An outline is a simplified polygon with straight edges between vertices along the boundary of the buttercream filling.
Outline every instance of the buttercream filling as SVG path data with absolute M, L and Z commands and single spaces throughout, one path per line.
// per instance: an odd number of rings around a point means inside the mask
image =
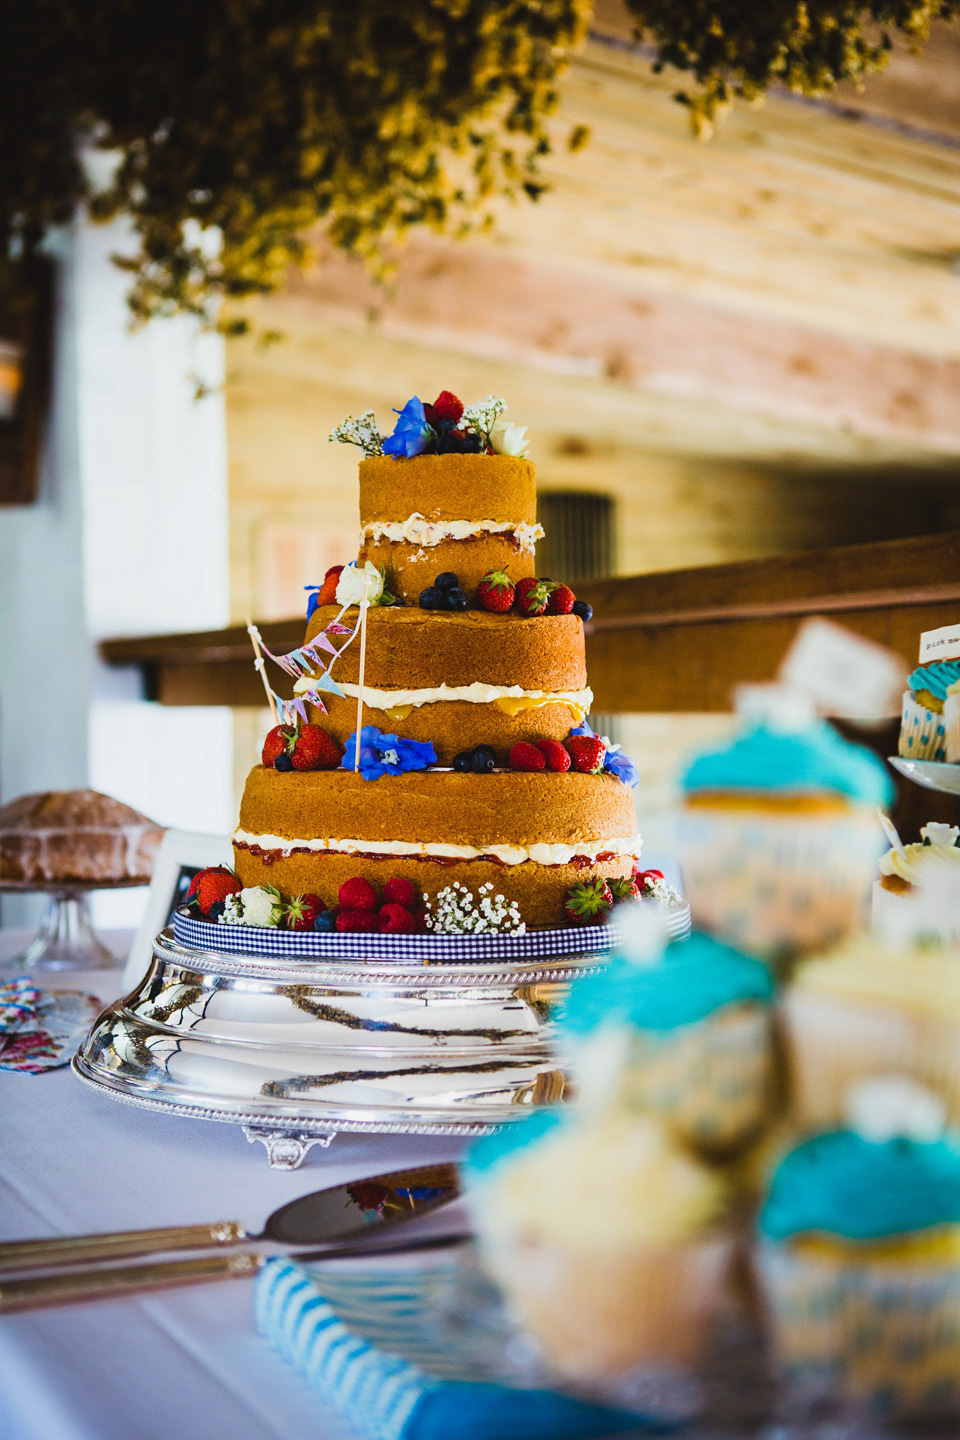
M 420 512 L 414 512 L 406 521 L 372 522 L 363 527 L 360 541 L 406 543 L 432 547 L 448 540 L 464 540 L 476 538 L 484 534 L 509 536 L 517 543 L 521 551 L 533 552 L 536 542 L 544 537 L 544 529 L 538 524 L 492 520 L 451 520 L 430 523 Z
M 238 828 L 233 835 L 235 843 L 265 851 L 278 851 L 285 855 L 295 851 L 332 852 L 360 855 L 384 855 L 468 861 L 490 856 L 504 865 L 515 865 L 530 861 L 547 866 L 569 864 L 577 858 L 593 862 L 601 855 L 639 857 L 643 841 L 639 834 L 566 844 L 534 843 L 528 846 L 496 845 L 475 846 L 394 840 L 368 840 L 312 837 L 300 839 L 270 834 L 255 834 Z
M 954 845 L 912 843 L 901 849 L 891 849 L 880 860 L 880 872 L 886 876 L 896 876 L 913 885 L 921 883 L 924 876 L 930 875 L 930 868 L 939 864 L 960 864 L 960 848 Z
M 363 685 L 363 701 L 372 708 L 387 710 L 402 708 L 409 710 L 428 704 L 446 702 L 463 702 L 477 704 L 499 703 L 509 712 L 563 702 L 586 713 L 593 703 L 593 692 L 589 687 L 563 692 L 546 692 L 539 690 L 526 690 L 518 686 L 499 686 L 477 681 L 465 686 L 442 685 L 415 689 L 384 689 Z M 300 677 L 294 687 L 295 693 L 307 693 L 316 686 L 316 675 Z M 361 688 L 354 683 L 338 682 L 340 688 L 347 697 L 357 698 Z

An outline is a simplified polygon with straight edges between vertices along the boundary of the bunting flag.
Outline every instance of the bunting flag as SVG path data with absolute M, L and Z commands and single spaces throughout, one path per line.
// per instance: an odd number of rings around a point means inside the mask
M 326 633 L 341 635 L 353 634 L 348 627 L 345 627 L 336 622 L 331 622 L 326 628 Z
M 314 678 L 315 689 L 326 691 L 335 695 L 341 698 L 345 698 L 345 693 L 337 683 L 326 672 L 322 672 Z

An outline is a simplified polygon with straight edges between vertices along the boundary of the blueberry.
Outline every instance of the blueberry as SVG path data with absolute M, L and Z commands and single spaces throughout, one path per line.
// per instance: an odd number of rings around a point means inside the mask
M 473 770 L 473 752 L 465 751 L 458 754 L 454 757 L 453 764 L 454 771 L 462 773 L 471 773 Z
M 462 449 L 464 453 L 480 453 L 483 447 L 483 442 L 482 437 L 474 433 L 469 433 L 464 436 Z
M 208 913 L 210 919 L 217 920 L 224 913 L 225 907 L 225 902 L 221 900 L 217 900 L 212 903 Z
M 443 572 L 434 580 L 434 587 L 443 592 L 447 592 L 459 586 L 459 578 L 454 572 Z
M 437 454 L 461 453 L 463 449 L 463 437 L 456 431 L 438 434 L 437 443 Z
M 482 744 L 474 747 L 473 753 L 476 755 L 484 755 L 496 761 L 496 752 L 494 748 L 488 745 Z
M 281 752 L 277 757 L 274 763 L 274 768 L 279 771 L 286 772 L 292 771 L 294 768 L 291 757 L 285 752 Z
M 459 588 L 455 587 L 450 589 L 445 592 L 445 608 L 452 611 L 460 611 L 468 608 L 469 601 L 466 592 Z
M 331 910 L 327 910 L 318 914 L 315 919 L 313 927 L 315 931 L 322 932 L 330 932 L 335 930 L 336 920 L 335 912 Z
M 419 596 L 419 602 L 420 608 L 427 610 L 437 610 L 444 607 L 445 596 L 444 592 L 433 586 L 424 589 Z
M 438 435 L 448 433 L 455 429 L 457 422 L 450 418 L 443 418 L 434 421 L 432 427 Z
M 578 616 L 585 622 L 593 618 L 593 608 L 588 602 L 577 600 L 572 607 L 572 613 Z
M 478 750 L 472 751 L 472 768 L 473 772 L 479 774 L 492 772 L 496 767 L 495 757 L 488 754 L 482 753 Z

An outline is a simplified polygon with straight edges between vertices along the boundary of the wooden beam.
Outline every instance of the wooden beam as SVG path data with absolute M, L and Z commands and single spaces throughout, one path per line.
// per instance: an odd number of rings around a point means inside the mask
M 822 613 L 901 654 L 905 674 L 915 665 L 920 632 L 960 619 L 960 531 L 948 535 L 833 549 L 774 559 L 589 582 L 577 588 L 596 610 L 587 637 L 587 663 L 597 711 L 608 713 L 727 711 L 735 684 L 772 679 L 802 619 Z M 101 656 L 110 665 L 139 665 L 147 697 L 165 704 L 263 706 L 263 690 L 253 667 L 246 627 L 234 626 L 221 631 L 102 641 Z M 269 648 L 281 654 L 303 642 L 304 621 L 295 618 L 259 626 Z

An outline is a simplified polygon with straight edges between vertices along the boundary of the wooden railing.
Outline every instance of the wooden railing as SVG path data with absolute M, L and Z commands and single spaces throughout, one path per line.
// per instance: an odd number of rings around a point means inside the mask
M 900 653 L 907 671 L 916 664 L 920 632 L 960 620 L 960 533 L 818 551 L 718 566 L 583 582 L 577 591 L 595 607 L 587 638 L 587 663 L 597 711 L 604 713 L 727 711 L 734 684 L 772 679 L 799 623 L 811 615 L 824 615 Z M 99 650 L 110 665 L 140 666 L 146 697 L 168 705 L 263 705 L 263 694 L 245 627 L 238 625 L 218 631 L 105 640 Z M 304 621 L 298 618 L 259 624 L 267 645 L 278 654 L 303 642 Z

